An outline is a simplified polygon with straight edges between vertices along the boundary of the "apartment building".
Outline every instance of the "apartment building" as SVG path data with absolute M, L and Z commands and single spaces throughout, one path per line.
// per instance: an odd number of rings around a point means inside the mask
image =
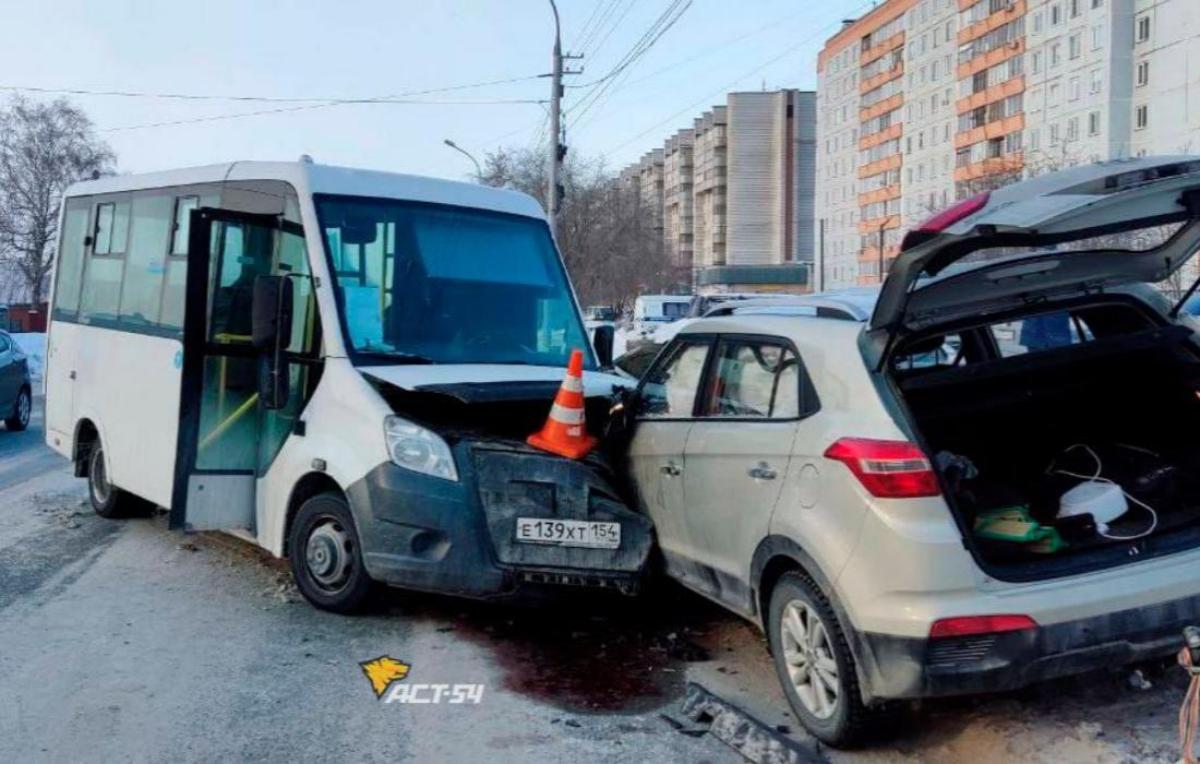
M 692 284 L 698 291 L 761 290 L 810 291 L 813 254 L 816 132 L 816 94 L 787 89 L 728 94 L 726 105 L 713 107 L 667 140 L 662 151 L 664 159 L 663 231 L 666 250 L 673 264 L 692 267 Z
M 727 161 L 727 119 L 725 106 L 714 106 L 712 110 L 706 112 L 694 122 L 693 216 L 694 236 L 693 259 L 697 270 L 726 265 Z
M 693 266 L 693 241 L 694 237 L 693 216 L 693 155 L 694 133 L 693 129 L 682 129 L 669 138 L 664 145 L 663 180 L 663 231 L 665 251 L 671 265 L 682 272 L 689 273 Z
M 1195 0 L 887 0 L 828 40 L 818 59 L 817 240 L 823 255 L 817 268 L 818 286 L 833 287 L 881 282 L 905 230 L 956 199 L 1058 167 L 1138 154 L 1200 151 L 1200 101 L 1200 72 L 1192 74 L 1188 62 L 1200 58 L 1200 3 Z

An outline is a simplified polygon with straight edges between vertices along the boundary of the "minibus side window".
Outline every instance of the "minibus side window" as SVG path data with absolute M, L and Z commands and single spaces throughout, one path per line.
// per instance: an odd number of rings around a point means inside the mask
M 59 319 L 74 318 L 79 306 L 80 287 L 85 251 L 84 241 L 88 233 L 90 206 L 85 200 L 69 200 L 66 204 L 55 278 L 54 318 Z
M 166 247 L 170 229 L 173 200 L 169 194 L 155 194 L 137 196 L 132 203 L 132 227 L 126 260 L 119 316 L 123 328 L 135 329 L 158 326 L 159 306 L 165 269 Z
M 123 279 L 124 257 L 128 237 L 130 205 L 128 199 L 112 202 L 103 202 L 96 205 L 92 252 L 86 263 L 80 311 L 82 320 L 87 323 L 98 322 L 113 322 L 117 320 L 121 284 Z

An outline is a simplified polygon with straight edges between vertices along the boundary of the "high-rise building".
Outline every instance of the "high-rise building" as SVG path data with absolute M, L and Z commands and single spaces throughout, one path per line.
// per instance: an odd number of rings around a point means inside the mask
M 898 248 L 903 231 L 959 198 L 1031 175 L 1075 164 L 1147 153 L 1176 153 L 1200 148 L 1200 72 L 1191 74 L 1189 63 L 1200 63 L 1200 3 L 1195 0 L 887 0 L 828 40 L 818 59 L 817 241 L 824 244 L 816 281 L 830 287 L 881 281 Z
M 668 261 L 682 276 L 682 280 L 690 284 L 693 261 L 693 149 L 694 135 L 692 129 L 684 129 L 667 139 L 663 149 L 664 158 L 663 169 L 664 187 L 663 234 Z
M 813 254 L 816 120 L 815 93 L 787 89 L 772 91 L 730 93 L 725 106 L 716 106 L 666 140 L 663 150 L 663 233 L 669 262 L 681 268 L 691 268 L 692 286 L 701 291 L 748 290 L 810 291 Z

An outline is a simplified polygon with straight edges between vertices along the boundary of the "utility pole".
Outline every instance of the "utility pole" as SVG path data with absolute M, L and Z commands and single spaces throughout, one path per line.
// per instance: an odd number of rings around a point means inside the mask
M 561 121 L 561 100 L 564 93 L 562 79 L 563 75 L 578 74 L 581 70 L 572 71 L 563 69 L 563 60 L 583 58 L 578 55 L 563 55 L 561 45 L 561 31 L 559 15 L 555 0 L 549 0 L 554 15 L 555 29 L 551 78 L 550 119 L 550 164 L 547 194 L 547 208 L 551 230 L 556 236 L 558 229 L 558 218 L 564 189 L 562 183 L 562 166 L 567 152 Z
M 885 237 L 885 227 L 891 218 L 887 218 L 881 223 L 878 230 L 878 280 L 881 284 L 884 280 L 884 269 L 885 257 L 884 253 Z

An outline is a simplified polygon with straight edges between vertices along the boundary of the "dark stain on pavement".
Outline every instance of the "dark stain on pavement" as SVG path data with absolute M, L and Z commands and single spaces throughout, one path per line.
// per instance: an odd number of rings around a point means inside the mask
M 639 713 L 658 707 L 678 696 L 684 689 L 686 664 L 710 659 L 708 648 L 701 646 L 707 634 L 731 619 L 713 604 L 670 583 L 659 590 L 635 599 L 585 590 L 566 590 L 535 604 L 491 604 L 401 593 L 388 594 L 387 601 L 407 616 L 422 615 L 447 623 L 437 630 L 452 639 L 465 639 L 491 650 L 497 665 L 502 669 L 504 688 L 574 713 Z
M 70 567 L 70 581 L 82 574 L 111 543 L 120 527 L 119 523 L 96 516 L 77 494 L 35 495 L 34 510 L 45 518 L 45 525 L 33 533 L 16 539 L 10 544 L 0 549 L 0 611 L 17 600 L 43 587 L 61 571 Z

